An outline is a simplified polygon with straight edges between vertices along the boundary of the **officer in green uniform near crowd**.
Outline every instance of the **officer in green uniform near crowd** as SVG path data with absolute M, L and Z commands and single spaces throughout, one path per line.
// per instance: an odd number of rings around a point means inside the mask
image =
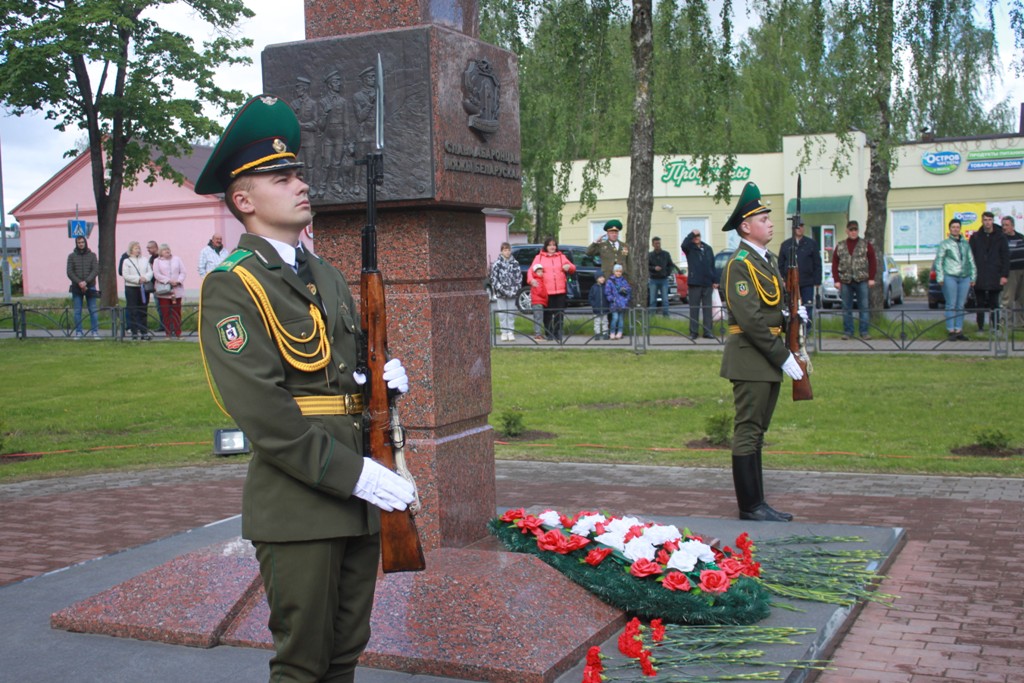
M 416 495 L 413 484 L 363 455 L 361 385 L 367 379 L 355 371 L 360 332 L 350 290 L 340 271 L 304 249 L 298 237 L 313 218 L 299 159 L 300 127 L 293 110 L 281 100 L 264 95 L 250 99 L 230 122 L 195 185 L 197 194 L 223 193 L 228 207 L 246 228 L 237 250 L 203 280 L 200 303 L 200 339 L 203 356 L 223 400 L 223 407 L 252 442 L 253 451 L 243 492 L 242 535 L 253 542 L 270 608 L 269 624 L 276 652 L 269 665 L 271 682 L 354 681 L 356 665 L 368 639 L 380 544 L 380 510 L 404 510 Z M 384 377 L 391 389 L 406 392 L 409 381 L 399 360 L 393 359 L 385 366 Z
M 603 227 L 605 234 L 601 239 L 595 241 L 588 246 L 586 253 L 590 256 L 598 255 L 601 260 L 602 273 L 606 279 L 611 276 L 615 264 L 621 264 L 628 277 L 629 271 L 629 251 L 627 246 L 618 239 L 622 228 L 622 222 L 616 219 L 610 219 Z
M 741 241 L 725 268 L 720 286 L 728 312 L 729 333 L 725 346 L 720 375 L 733 383 L 735 414 L 732 448 L 732 468 L 740 519 L 756 521 L 791 521 L 792 514 L 776 511 L 765 501 L 762 468 L 762 453 L 764 438 L 779 396 L 783 373 L 794 379 L 800 379 L 804 373 L 783 338 L 785 310 L 783 276 L 779 273 L 777 257 L 768 253 L 767 246 L 773 236 L 773 225 L 769 217 L 770 209 L 761 202 L 761 194 L 756 184 L 747 182 L 736 206 L 722 231 L 738 230 Z M 800 307 L 802 319 L 807 313 Z

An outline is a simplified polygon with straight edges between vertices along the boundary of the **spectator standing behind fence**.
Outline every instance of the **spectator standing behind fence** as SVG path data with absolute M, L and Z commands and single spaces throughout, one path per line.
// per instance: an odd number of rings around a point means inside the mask
M 150 338 L 146 322 L 146 313 L 148 298 L 148 294 L 145 288 L 153 279 L 153 272 L 147 257 L 142 256 L 140 243 L 136 241 L 129 242 L 126 258 L 122 261 L 122 273 L 125 283 L 125 296 L 127 312 L 127 326 L 133 340 L 146 340 Z
M 227 255 L 227 253 L 224 249 L 222 236 L 218 234 L 214 234 L 211 238 L 206 246 L 201 250 L 197 270 L 201 279 L 209 272 L 216 268 Z
M 1009 271 L 1007 283 L 1003 290 L 1002 307 L 1007 310 L 1008 322 L 1014 328 L 1024 328 L 1024 235 L 1015 230 L 1015 222 L 1013 216 L 1003 216 L 1001 220 L 1004 235 L 1008 244 Z
M 90 250 L 85 237 L 76 237 L 75 242 L 75 248 L 67 257 L 66 274 L 70 281 L 69 291 L 72 297 L 74 315 L 75 335 L 76 339 L 84 338 L 82 323 L 82 303 L 86 302 L 90 318 L 90 327 L 89 337 L 99 339 L 97 302 L 99 295 L 96 284 L 99 271 L 98 260 L 94 252 Z
M 159 248 L 159 257 L 153 263 L 156 297 L 161 311 L 167 338 L 181 338 L 181 306 L 184 290 L 183 286 L 186 276 L 184 264 L 179 257 L 172 255 L 170 247 L 166 244 L 161 244 Z
M 621 339 L 623 335 L 623 322 L 624 314 L 628 309 L 632 293 L 632 289 L 624 274 L 623 264 L 614 264 L 612 276 L 607 281 L 604 286 L 605 295 L 608 301 L 611 318 L 609 329 L 609 339 Z
M 869 327 L 870 320 L 869 309 L 869 288 L 874 286 L 877 268 L 877 262 L 873 246 L 866 240 L 860 239 L 858 221 L 852 220 L 846 225 L 847 239 L 838 245 L 833 253 L 832 272 L 834 283 L 840 293 L 843 312 L 843 330 L 842 339 L 846 340 L 853 336 L 854 331 L 852 312 L 855 298 L 859 312 L 859 337 L 864 340 L 870 340 Z
M 808 315 L 810 322 L 814 307 L 814 289 L 822 284 L 822 261 L 818 245 L 812 238 L 804 236 L 805 225 L 801 222 L 794 232 L 794 236 L 784 240 L 781 244 L 779 252 L 779 271 L 785 279 L 790 266 L 790 261 L 795 250 L 795 262 L 798 270 L 799 278 L 800 299 Z
M 588 296 L 588 302 L 592 309 L 594 316 L 594 338 L 606 340 L 610 339 L 609 324 L 609 306 L 604 290 L 606 279 L 602 274 L 598 274 L 595 280 L 595 284 L 591 287 Z
M 544 240 L 544 248 L 533 260 L 531 267 L 539 264 L 543 266 L 543 279 L 548 299 L 544 314 L 545 338 L 549 340 L 561 341 L 562 337 L 564 313 L 567 303 L 567 276 L 575 272 L 576 267 L 558 248 L 557 240 L 551 236 Z
M 949 237 L 940 242 L 935 261 L 936 282 L 941 286 L 945 302 L 947 332 L 949 341 L 968 340 L 963 332 L 964 308 L 970 287 L 974 285 L 976 274 L 976 268 L 973 256 L 967 241 L 961 235 L 961 221 L 955 218 L 949 221 Z
M 710 246 L 702 242 L 701 231 L 695 230 L 684 238 L 680 248 L 687 258 L 688 276 L 688 298 L 690 310 L 690 339 L 696 339 L 699 333 L 701 313 L 703 316 L 703 339 L 713 339 L 712 328 L 712 293 L 718 286 L 718 278 L 714 267 L 715 255 Z
M 994 325 L 995 309 L 999 308 L 1001 291 L 1008 281 L 1009 269 L 1009 251 L 1006 237 L 1001 230 L 994 230 L 994 213 L 987 211 L 982 214 L 982 229 L 971 235 L 969 242 L 977 270 L 974 289 L 977 308 L 977 323 L 979 332 L 984 330 L 985 312 L 990 311 L 990 320 Z
M 544 267 L 539 263 L 531 266 L 528 281 L 531 297 L 531 305 L 534 327 L 534 340 L 539 341 L 544 341 L 545 311 L 548 305 L 549 298 L 544 283 Z
M 514 312 L 516 305 L 516 295 L 521 285 L 522 275 L 519 264 L 512 256 L 511 245 L 507 242 L 502 242 L 500 249 L 500 254 L 491 266 L 490 275 L 491 288 L 496 298 L 496 305 L 502 341 L 514 341 L 515 337 L 514 318 Z
M 669 252 L 662 249 L 660 237 L 653 237 L 652 242 L 652 250 L 648 255 L 649 289 L 649 308 L 654 310 L 660 294 L 662 314 L 665 318 L 669 316 L 669 278 L 677 268 L 672 260 Z
M 152 268 L 155 261 L 159 256 L 159 246 L 156 242 L 151 240 L 147 244 L 148 260 L 151 267 Z M 163 313 L 157 302 L 157 316 L 159 323 L 156 332 L 159 333 L 165 332 L 165 326 L 163 317 Z M 155 279 L 153 283 L 155 287 Z M 151 295 L 149 298 L 153 298 Z

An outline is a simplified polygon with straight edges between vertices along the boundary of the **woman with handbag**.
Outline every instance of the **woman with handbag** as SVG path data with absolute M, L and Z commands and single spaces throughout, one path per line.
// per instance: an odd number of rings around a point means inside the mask
M 181 304 L 184 291 L 183 285 L 186 275 L 185 267 L 180 258 L 172 255 L 170 247 L 166 244 L 160 244 L 159 249 L 159 257 L 155 259 L 152 265 L 155 283 L 155 294 L 165 325 L 167 338 L 181 338 Z
M 147 314 L 148 292 L 147 288 L 152 289 L 153 270 L 147 258 L 142 257 L 140 242 L 132 241 L 129 245 L 122 263 L 121 271 L 125 284 L 125 296 L 127 312 L 127 318 L 126 325 L 131 334 L 133 340 L 147 340 L 151 338 L 148 329 L 146 320 Z

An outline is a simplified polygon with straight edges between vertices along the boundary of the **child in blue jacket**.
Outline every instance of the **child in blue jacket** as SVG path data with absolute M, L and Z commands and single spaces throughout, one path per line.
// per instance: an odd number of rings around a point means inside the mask
M 631 286 L 623 275 L 623 265 L 615 264 L 612 275 L 605 284 L 604 289 L 611 313 L 610 334 L 610 339 L 621 339 L 623 328 L 623 313 L 628 309 L 631 296 Z

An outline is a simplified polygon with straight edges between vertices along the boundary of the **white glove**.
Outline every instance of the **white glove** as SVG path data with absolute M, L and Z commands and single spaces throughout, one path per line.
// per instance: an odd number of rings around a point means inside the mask
M 801 320 L 805 325 L 810 322 L 808 313 L 805 306 L 801 305 L 798 308 L 798 313 Z
M 784 373 L 794 380 L 799 380 L 803 378 L 803 371 L 794 355 L 790 353 L 788 358 L 782 366 L 782 369 Z
M 399 359 L 394 358 L 385 363 L 383 370 L 383 377 L 389 389 L 394 389 L 403 394 L 407 392 L 409 388 L 409 384 L 406 370 Z
M 387 384 L 388 388 L 395 389 L 400 393 L 406 393 L 408 390 L 408 379 L 406 371 L 400 360 L 396 358 L 389 361 L 384 365 L 382 377 Z M 367 379 L 365 375 L 359 372 L 353 371 L 353 378 L 357 385 L 361 386 L 364 385 Z
M 403 510 L 415 499 L 415 489 L 411 483 L 370 458 L 364 458 L 363 468 L 352 494 L 376 506 L 384 511 Z

